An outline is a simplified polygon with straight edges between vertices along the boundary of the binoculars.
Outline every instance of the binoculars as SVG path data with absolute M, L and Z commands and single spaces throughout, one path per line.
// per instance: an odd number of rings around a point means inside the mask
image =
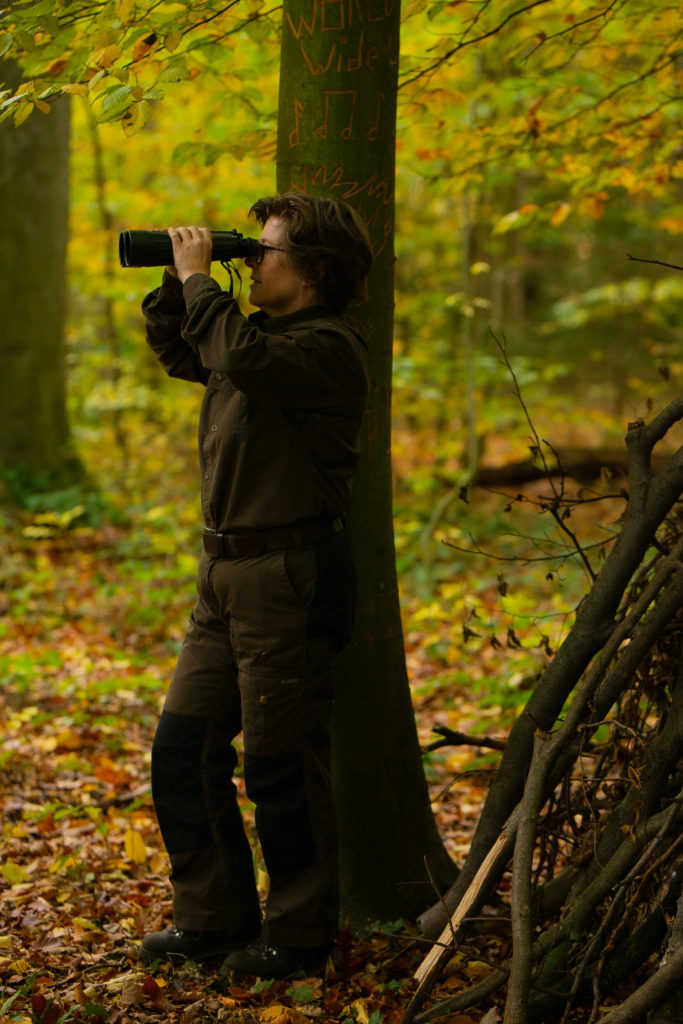
M 129 230 L 119 233 L 119 259 L 122 267 L 138 267 L 173 266 L 174 260 L 171 239 L 166 231 Z M 261 250 L 260 243 L 255 239 L 245 237 L 235 230 L 211 232 L 212 240 L 212 261 L 228 261 L 235 258 L 258 257 Z

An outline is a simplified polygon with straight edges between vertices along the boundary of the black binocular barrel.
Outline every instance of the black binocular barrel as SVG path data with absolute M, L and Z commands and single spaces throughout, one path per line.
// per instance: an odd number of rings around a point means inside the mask
M 127 230 L 119 234 L 119 259 L 122 267 L 145 267 L 173 265 L 174 260 L 171 239 L 166 231 L 156 230 Z M 256 257 L 260 254 L 260 244 L 256 239 L 248 238 L 233 230 L 212 232 L 212 260 L 221 261 L 228 261 L 235 258 Z

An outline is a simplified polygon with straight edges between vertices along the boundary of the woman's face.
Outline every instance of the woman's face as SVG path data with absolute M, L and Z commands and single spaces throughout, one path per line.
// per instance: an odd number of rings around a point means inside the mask
M 281 217 L 271 216 L 263 226 L 259 240 L 266 248 L 261 262 L 257 263 L 253 258 L 246 258 L 245 262 L 252 272 L 249 302 L 271 316 L 283 316 L 315 303 L 316 299 L 314 288 L 303 280 L 292 264 L 288 254 L 286 223 Z

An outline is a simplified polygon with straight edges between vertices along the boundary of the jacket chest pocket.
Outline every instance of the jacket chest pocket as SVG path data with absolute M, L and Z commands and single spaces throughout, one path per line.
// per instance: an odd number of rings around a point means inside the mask
M 235 388 L 225 375 L 213 372 L 206 393 L 203 413 L 204 435 L 205 439 L 245 431 L 249 428 L 251 416 L 251 402 L 244 393 Z

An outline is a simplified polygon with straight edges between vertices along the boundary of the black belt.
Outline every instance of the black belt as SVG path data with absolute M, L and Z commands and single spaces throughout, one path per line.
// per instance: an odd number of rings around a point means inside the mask
M 215 533 L 205 530 L 203 534 L 203 545 L 206 553 L 216 558 L 231 558 L 254 557 L 261 554 L 309 544 L 324 537 L 341 532 L 345 527 L 342 519 L 321 518 L 301 522 L 290 526 L 243 533 Z

